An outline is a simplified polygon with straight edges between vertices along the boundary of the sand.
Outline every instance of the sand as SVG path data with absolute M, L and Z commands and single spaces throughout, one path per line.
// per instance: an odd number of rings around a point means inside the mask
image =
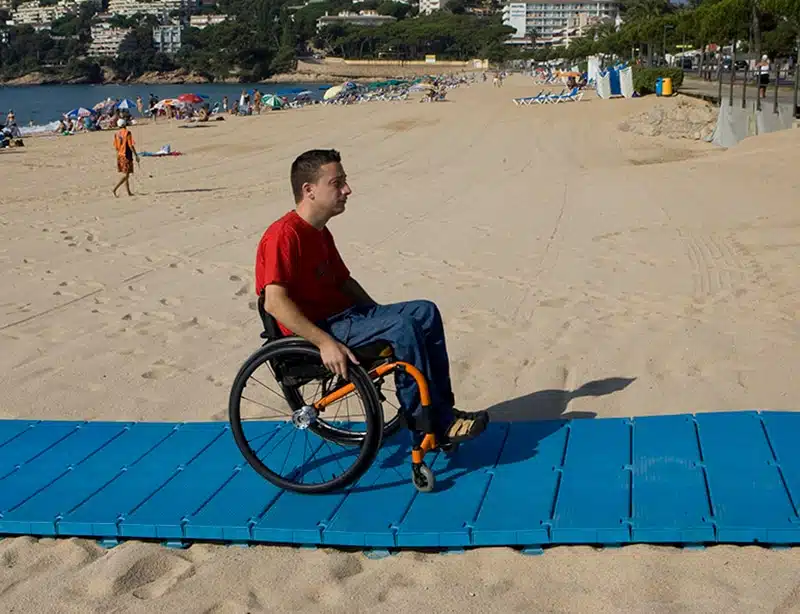
M 226 420 L 228 390 L 239 365 L 260 342 L 251 281 L 255 246 L 266 225 L 292 207 L 287 171 L 294 156 L 311 146 L 341 149 L 354 192 L 346 213 L 330 224 L 353 275 L 381 302 L 427 297 L 437 302 L 445 318 L 457 399 L 464 409 L 490 408 L 494 419 L 631 416 L 760 408 L 797 410 L 800 384 L 796 375 L 800 291 L 797 194 L 800 130 L 761 136 L 724 152 L 705 142 L 620 132 L 619 123 L 670 102 L 650 98 L 517 107 L 510 98 L 539 92 L 529 79 L 513 76 L 501 90 L 488 83 L 454 91 L 443 104 L 389 103 L 301 109 L 183 129 L 178 124 L 134 127 L 139 150 L 155 151 L 168 142 L 182 157 L 143 160 L 134 178 L 135 198 L 111 196 L 116 177 L 110 134 L 28 139 L 24 149 L 0 151 L 4 173 L 0 229 L 0 339 L 0 418 L 167 420 Z M 531 558 L 508 549 L 484 549 L 453 556 L 407 552 L 377 562 L 358 553 L 267 547 L 244 549 L 198 544 L 182 552 L 132 541 L 107 552 L 89 541 L 22 538 L 0 540 L 0 610 L 10 612 L 395 612 L 398 607 L 450 612 L 777 612 L 800 611 L 799 552 L 719 546 L 695 553 L 667 547 L 631 546 L 616 551 L 561 546 Z

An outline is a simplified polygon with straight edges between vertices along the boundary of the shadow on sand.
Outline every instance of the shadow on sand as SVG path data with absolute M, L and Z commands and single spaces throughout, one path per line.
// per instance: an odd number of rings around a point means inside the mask
M 554 389 L 542 390 L 514 399 L 496 404 L 488 409 L 492 422 L 501 422 L 537 420 L 574 419 L 594 418 L 597 413 L 584 411 L 566 412 L 569 402 L 578 398 L 603 396 L 624 390 L 628 386 L 633 382 L 636 378 L 613 377 L 600 380 L 590 381 L 573 391 Z

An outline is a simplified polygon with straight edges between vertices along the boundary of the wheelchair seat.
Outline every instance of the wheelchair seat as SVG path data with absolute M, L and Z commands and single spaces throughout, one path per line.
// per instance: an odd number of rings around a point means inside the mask
M 350 348 L 361 366 L 368 371 L 380 364 L 394 360 L 394 355 L 392 347 L 387 341 L 377 340 L 359 347 Z M 260 338 L 271 341 L 286 337 L 280 328 L 276 319 L 265 310 L 265 295 L 263 289 L 257 303 L 258 311 L 264 329 Z

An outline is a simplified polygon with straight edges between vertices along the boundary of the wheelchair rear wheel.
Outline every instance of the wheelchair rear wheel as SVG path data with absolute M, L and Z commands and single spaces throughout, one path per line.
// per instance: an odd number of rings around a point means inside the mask
M 363 439 L 365 434 L 357 422 L 344 425 L 336 419 L 339 413 L 330 411 L 329 415 L 321 414 L 312 428 L 326 439 L 345 445 L 358 445 Z M 383 417 L 384 422 L 383 433 L 383 438 L 388 438 L 399 430 L 403 424 L 402 416 L 399 408 L 389 401 L 384 393 L 396 393 L 393 388 L 387 388 L 383 385 L 372 380 L 372 384 L 376 389 L 379 403 L 390 405 L 395 412 L 387 418 L 385 411 Z M 297 411 L 305 405 L 303 393 L 297 386 L 289 386 L 281 385 L 281 389 L 286 399 L 293 411 Z M 328 378 L 320 382 L 323 390 L 333 390 L 347 383 L 339 380 L 337 376 L 331 374 Z M 350 407 L 346 404 L 338 409 L 350 412 Z
M 349 382 L 336 383 L 322 363 L 318 349 L 308 342 L 294 339 L 281 339 L 262 346 L 242 366 L 233 383 L 229 401 L 229 415 L 231 427 L 237 445 L 247 461 L 258 473 L 280 488 L 305 493 L 323 493 L 346 486 L 356 481 L 371 464 L 380 447 L 384 430 L 383 411 L 377 390 L 366 371 L 358 365 L 349 365 Z M 321 400 L 351 384 L 353 389 L 334 403 L 320 407 Z M 346 405 L 346 415 L 341 416 L 335 405 Z

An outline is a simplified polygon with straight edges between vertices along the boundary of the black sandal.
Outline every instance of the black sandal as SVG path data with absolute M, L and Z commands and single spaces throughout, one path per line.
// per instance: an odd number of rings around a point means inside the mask
M 470 413 L 454 409 L 452 421 L 446 430 L 442 440 L 442 445 L 455 444 L 475 438 L 483 432 L 488 424 L 489 420 L 489 415 L 487 411 L 482 411 Z

